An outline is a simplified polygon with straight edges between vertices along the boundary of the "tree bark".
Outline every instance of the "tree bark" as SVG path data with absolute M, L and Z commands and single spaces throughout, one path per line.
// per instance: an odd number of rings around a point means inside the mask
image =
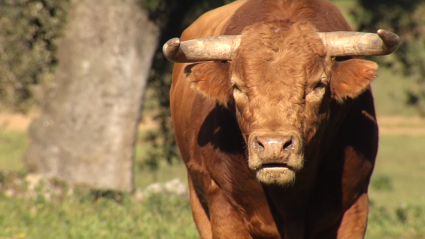
M 25 156 L 25 161 L 30 173 L 36 173 L 78 184 L 83 184 L 99 189 L 107 189 L 129 191 L 133 189 L 133 160 L 136 135 L 143 95 L 159 34 L 159 28 L 149 21 L 147 12 L 139 5 L 137 0 L 72 0 L 67 25 L 64 31 L 64 36 L 59 42 L 58 54 L 59 64 L 56 72 L 55 83 L 46 97 L 46 103 L 41 115 L 31 124 L 30 131 L 31 142 Z

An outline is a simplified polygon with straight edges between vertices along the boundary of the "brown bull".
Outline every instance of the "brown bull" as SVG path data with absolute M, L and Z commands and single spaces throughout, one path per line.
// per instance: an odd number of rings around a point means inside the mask
M 171 93 L 171 107 L 178 145 L 183 159 L 187 167 L 193 216 L 201 238 L 363 238 L 367 224 L 368 206 L 367 190 L 378 147 L 378 132 L 372 96 L 369 85 L 376 76 L 377 64 L 355 57 L 360 56 L 389 54 L 397 48 L 398 38 L 394 34 L 381 30 L 376 34 L 353 33 L 337 8 L 326 0 L 241 0 L 204 14 L 183 33 L 181 40 L 173 39 L 163 47 L 166 56 L 175 63 Z

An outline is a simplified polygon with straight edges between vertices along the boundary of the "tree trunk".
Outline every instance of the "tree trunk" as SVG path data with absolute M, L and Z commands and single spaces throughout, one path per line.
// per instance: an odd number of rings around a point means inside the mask
M 83 184 L 99 189 L 108 189 L 129 191 L 133 189 L 133 160 L 136 135 L 143 95 L 159 33 L 158 27 L 149 21 L 147 11 L 143 10 L 136 0 L 72 0 L 67 25 L 64 30 L 64 36 L 59 42 L 58 55 L 59 61 L 54 84 L 46 98 L 46 103 L 41 116 L 34 121 L 30 128 L 31 143 L 25 155 L 25 161 L 30 173 L 36 173 L 78 184 Z

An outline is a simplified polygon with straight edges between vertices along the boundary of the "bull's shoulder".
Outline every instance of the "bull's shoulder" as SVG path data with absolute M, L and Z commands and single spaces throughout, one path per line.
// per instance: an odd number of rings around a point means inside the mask
M 210 11 L 206 13 L 201 16 L 184 31 L 181 37 L 181 40 L 188 40 L 196 38 L 208 37 L 213 36 L 217 36 L 222 34 L 222 31 L 225 26 L 227 22 L 240 7 L 249 0 L 239 0 L 215 9 Z

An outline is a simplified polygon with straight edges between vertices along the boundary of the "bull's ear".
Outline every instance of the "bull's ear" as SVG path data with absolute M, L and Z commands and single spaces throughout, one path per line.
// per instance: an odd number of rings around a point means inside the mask
M 229 62 L 207 62 L 205 63 L 193 64 L 186 67 L 184 71 L 187 79 L 191 84 L 191 88 L 197 91 L 206 97 L 214 99 L 222 105 L 226 107 L 233 99 L 232 90 L 232 86 L 230 80 L 230 69 L 231 67 Z
M 377 77 L 377 73 L 378 65 L 375 63 L 370 61 L 359 59 L 352 59 L 346 61 L 340 62 L 336 62 L 333 67 L 330 85 L 333 98 L 339 102 L 341 102 L 347 97 L 351 98 L 355 98 L 359 95 L 364 91 L 365 91 L 372 80 Z

